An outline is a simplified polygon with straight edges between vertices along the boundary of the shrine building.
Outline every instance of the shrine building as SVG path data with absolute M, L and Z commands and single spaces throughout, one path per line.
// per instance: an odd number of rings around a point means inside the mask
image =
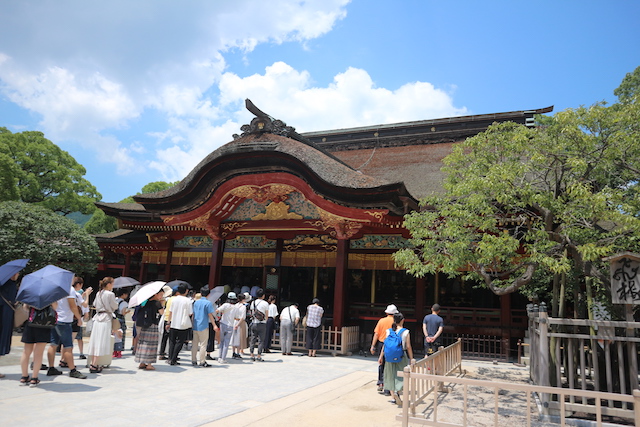
M 96 236 L 102 255 L 98 276 L 129 276 L 141 281 L 182 279 L 195 286 L 261 286 L 267 294 L 275 294 L 280 308 L 297 301 L 303 310 L 317 296 L 325 310 L 325 324 L 337 327 L 357 325 L 362 332 L 370 332 L 388 304 L 395 303 L 405 315 L 407 327 L 417 332 L 432 303 L 440 303 L 445 321 L 445 338 L 463 334 L 487 341 L 498 359 L 511 356 L 517 339 L 523 337 L 527 324 L 524 297 L 517 295 L 496 296 L 488 290 L 439 274 L 417 279 L 395 266 L 392 255 L 398 249 L 410 247 L 408 231 L 403 228 L 403 215 L 418 209 L 419 198 L 443 191 L 442 161 L 456 144 L 487 129 L 492 123 L 510 121 L 533 127 L 534 115 L 551 112 L 553 108 L 458 117 L 303 133 L 262 112 L 247 99 L 247 107 L 256 117 L 241 128 L 242 133 L 208 155 L 177 185 L 164 191 L 133 196 L 136 203 L 96 203 L 101 210 L 118 220 L 118 231 Z

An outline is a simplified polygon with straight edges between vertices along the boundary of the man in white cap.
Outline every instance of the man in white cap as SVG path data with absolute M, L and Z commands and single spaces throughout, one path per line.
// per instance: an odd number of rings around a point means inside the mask
M 380 352 L 384 344 L 384 340 L 386 339 L 388 330 L 393 326 L 394 314 L 398 313 L 398 309 L 393 303 L 387 306 L 385 311 L 386 317 L 381 318 L 377 323 L 374 329 L 374 332 L 370 350 L 372 355 L 378 352 Z M 383 360 L 381 364 L 379 364 L 377 385 L 379 393 L 383 391 L 384 377 L 384 367 L 385 363 L 383 355 Z M 385 389 L 384 394 L 390 395 L 389 391 Z

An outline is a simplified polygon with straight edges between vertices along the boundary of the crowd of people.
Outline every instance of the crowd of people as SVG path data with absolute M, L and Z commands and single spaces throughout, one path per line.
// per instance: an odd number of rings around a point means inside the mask
M 126 289 L 113 290 L 114 278 L 105 276 L 99 283 L 99 288 L 90 306 L 91 286 L 83 290 L 83 278 L 75 277 L 67 296 L 42 309 L 25 306 L 29 316 L 23 328 L 20 384 L 35 387 L 40 383 L 39 372 L 46 369 L 46 376 L 62 375 L 60 368 L 68 368 L 70 377 L 80 379 L 88 378 L 76 368 L 73 355 L 74 339 L 78 344 L 80 360 L 89 358 L 89 372 L 97 374 L 115 358 L 123 357 L 127 314 L 132 310 L 133 328 L 132 352 L 140 370 L 155 371 L 154 364 L 160 359 L 171 365 L 180 365 L 179 355 L 185 344 L 191 351 L 192 366 L 209 367 L 214 359 L 220 364 L 228 364 L 229 348 L 233 359 L 249 358 L 260 363 L 271 350 L 272 338 L 279 322 L 279 338 L 282 355 L 292 356 L 294 333 L 301 323 L 306 329 L 306 347 L 308 357 L 314 357 L 321 346 L 321 330 L 324 310 L 317 297 L 308 305 L 302 320 L 299 304 L 294 302 L 278 311 L 275 295 L 266 296 L 263 288 L 255 287 L 245 292 L 229 291 L 213 301 L 209 298 L 211 291 L 207 285 L 194 294 L 186 282 L 171 288 L 165 286 L 132 308 L 127 301 L 130 292 Z M 394 304 L 390 304 L 374 328 L 370 352 L 378 355 L 377 391 L 392 398 L 391 402 L 400 405 L 403 382 L 399 373 L 409 364 L 415 362 L 409 330 L 404 327 L 405 317 Z M 9 353 L 13 328 L 14 308 L 19 272 L 0 288 L 0 356 Z M 422 323 L 426 356 L 432 354 L 440 348 L 443 325 L 439 304 L 434 304 Z M 83 344 L 83 332 L 91 329 L 85 356 Z M 43 364 L 43 353 L 48 344 L 47 365 Z M 55 356 L 60 352 L 59 366 L 55 366 Z M 218 355 L 213 354 L 217 342 Z
M 76 366 L 73 353 L 74 340 L 78 343 L 79 359 L 88 359 L 89 373 L 98 374 L 115 359 L 122 357 L 126 336 L 126 315 L 131 312 L 133 321 L 132 353 L 140 370 L 153 371 L 159 358 L 170 365 L 180 365 L 179 354 L 185 346 L 191 350 L 191 362 L 192 366 L 209 367 L 214 359 L 220 364 L 227 364 L 230 347 L 232 359 L 250 358 L 254 362 L 264 361 L 264 354 L 271 353 L 272 338 L 278 326 L 282 355 L 291 355 L 295 329 L 303 323 L 306 330 L 308 356 L 315 357 L 317 350 L 321 348 L 321 328 L 324 311 L 318 299 L 314 298 L 302 319 L 298 303 L 289 304 L 279 312 L 275 295 L 267 296 L 262 288 L 255 287 L 245 292 L 229 291 L 213 302 L 208 298 L 211 291 L 206 285 L 195 294 L 186 283 L 170 288 L 166 286 L 134 307 L 130 307 L 127 299 L 131 292 L 127 289 L 113 289 L 115 279 L 106 276 L 99 283 L 98 290 L 90 301 L 93 287 L 84 288 L 83 278 L 75 277 L 67 296 L 42 309 L 22 305 L 20 309 L 28 310 L 28 319 L 23 326 L 22 339 L 24 350 L 21 359 L 22 374 L 19 384 L 35 387 L 40 383 L 39 374 L 45 370 L 47 376 L 62 375 L 62 368 L 68 368 L 70 377 L 80 379 L 88 378 Z M 19 272 L 0 288 L 4 303 L 12 310 L 0 311 L 0 356 L 9 353 L 14 326 L 13 322 Z M 90 333 L 88 345 L 84 345 L 83 333 Z M 42 363 L 47 346 L 47 364 Z M 57 367 L 54 360 L 59 352 L 60 356 Z M 217 342 L 217 357 L 214 351 Z

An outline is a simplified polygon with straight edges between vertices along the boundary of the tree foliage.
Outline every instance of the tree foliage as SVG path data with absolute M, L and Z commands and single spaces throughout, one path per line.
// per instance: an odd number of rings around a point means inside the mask
M 99 259 L 99 251 L 96 240 L 74 222 L 46 208 L 32 204 L 14 201 L 0 202 L 0 258 L 0 265 L 14 259 L 26 258 L 31 259 L 24 273 L 28 273 L 51 264 L 70 270 L 79 275 L 91 274 L 95 273 Z
M 65 215 L 73 212 L 92 213 L 95 209 L 94 203 L 102 198 L 93 185 L 83 177 L 86 173 L 86 169 L 69 154 L 44 137 L 43 132 L 29 131 L 14 134 L 5 128 L 0 128 L 0 201 L 15 200 L 38 204 Z
M 410 230 L 416 250 L 405 249 L 395 254 L 396 262 L 416 276 L 442 271 L 452 276 L 463 274 L 469 279 L 479 279 L 496 294 L 506 294 L 530 285 L 535 273 L 571 273 L 579 277 L 594 277 L 606 287 L 609 283 L 608 266 L 600 258 L 620 251 L 640 249 L 640 205 L 637 180 L 640 175 L 640 105 L 632 100 L 626 103 L 609 106 L 601 104 L 558 112 L 549 120 L 541 121 L 547 126 L 530 128 L 512 123 L 493 124 L 486 131 L 459 144 L 444 161 L 446 194 L 422 200 L 423 210 L 405 216 L 405 226 Z

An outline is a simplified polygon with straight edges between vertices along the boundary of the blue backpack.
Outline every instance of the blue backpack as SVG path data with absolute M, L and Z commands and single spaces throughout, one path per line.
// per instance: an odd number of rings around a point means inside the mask
M 384 341 L 384 354 L 385 360 L 393 363 L 397 363 L 401 361 L 404 355 L 404 351 L 402 339 L 402 335 L 406 328 L 402 328 L 394 332 L 393 329 L 389 329 L 388 334 Z

